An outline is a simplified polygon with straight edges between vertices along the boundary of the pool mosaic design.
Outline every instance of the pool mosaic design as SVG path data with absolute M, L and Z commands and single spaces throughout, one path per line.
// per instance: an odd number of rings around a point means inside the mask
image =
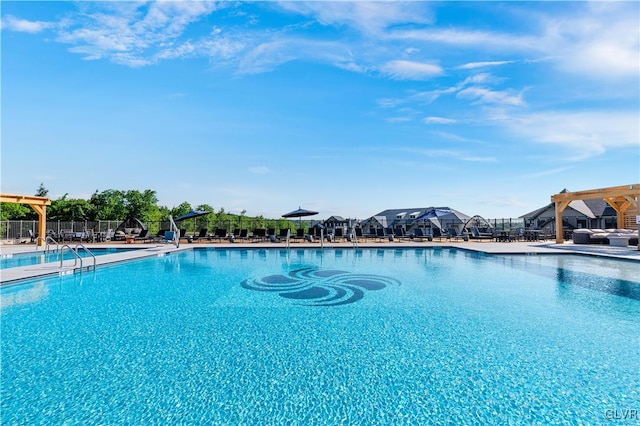
M 388 277 L 365 274 L 353 274 L 347 271 L 337 270 L 326 270 L 315 268 L 305 268 L 292 271 L 286 275 L 272 275 L 257 279 L 249 279 L 242 281 L 241 286 L 247 289 L 268 292 L 276 292 L 284 298 L 307 302 L 302 304 L 313 306 L 337 306 L 356 302 L 363 298 L 366 291 L 374 291 L 383 289 L 389 285 L 400 285 L 400 281 Z
M 570 256 L 489 256 L 447 248 L 416 249 L 308 250 L 251 250 L 199 249 L 96 269 L 92 272 L 46 279 L 0 288 L 1 325 L 0 424 L 184 424 L 259 425 L 609 424 L 607 414 L 637 409 L 640 398 L 640 301 L 633 296 L 640 285 L 640 264 Z M 354 299 L 354 294 L 313 296 L 306 289 L 331 287 L 361 289 L 364 297 Z M 253 287 L 286 287 L 285 291 L 256 291 Z M 328 300 L 336 305 L 315 305 Z

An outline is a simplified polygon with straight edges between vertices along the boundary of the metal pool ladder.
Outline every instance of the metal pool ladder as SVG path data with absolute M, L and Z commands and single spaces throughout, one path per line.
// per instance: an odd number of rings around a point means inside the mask
M 80 271 L 84 270 L 83 269 L 83 261 L 82 257 L 78 254 L 78 249 L 82 249 L 88 253 L 93 259 L 93 269 L 95 272 L 96 264 L 96 259 L 95 255 L 82 244 L 78 243 L 74 249 L 67 244 L 63 245 L 60 251 L 60 269 L 63 265 L 64 255 L 64 249 L 67 248 L 71 251 L 74 256 L 74 268 L 77 264 L 78 258 L 80 261 Z
M 49 251 L 49 242 L 51 242 L 56 245 L 56 251 L 60 250 L 59 249 L 59 243 L 50 236 L 45 237 L 47 238 L 41 237 L 37 237 L 36 242 L 36 252 L 38 249 L 38 241 L 42 240 L 45 244 L 45 248 L 44 251 L 45 253 Z

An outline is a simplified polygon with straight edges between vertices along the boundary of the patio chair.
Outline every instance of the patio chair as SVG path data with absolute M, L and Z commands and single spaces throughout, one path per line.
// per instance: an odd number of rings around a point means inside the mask
M 279 230 L 278 238 L 277 236 L 278 241 L 283 242 L 281 241 L 286 241 L 288 235 L 290 231 L 289 228 L 284 228 L 282 229 Z
M 395 231 L 393 228 L 389 227 L 385 229 L 384 230 L 385 238 L 390 242 L 394 241 L 395 239 Z
M 217 240 L 221 241 L 227 238 L 227 233 L 226 229 L 220 228 L 216 228 L 212 237 L 210 238 L 213 240 Z M 234 234 L 234 238 L 235 240 L 235 236 Z
M 297 228 L 295 235 L 291 235 L 290 238 L 290 240 L 300 240 L 304 241 L 305 237 L 305 233 L 303 228 L 299 228 L 298 230 Z
M 367 238 L 364 234 L 363 236 L 363 232 L 362 228 L 360 228 L 356 227 L 355 229 L 354 227 L 354 233 L 356 240 L 364 239 L 366 241 Z
M 448 228 L 447 231 L 447 238 L 450 242 L 453 239 L 455 239 L 455 241 L 459 241 L 460 238 L 463 238 L 463 236 L 458 234 L 457 229 L 455 228 Z
M 141 242 L 145 243 L 154 240 L 153 236 L 148 236 L 148 229 L 143 229 L 138 235 L 134 237 L 134 242 Z
M 489 240 L 494 238 L 494 237 L 493 233 L 482 232 L 476 227 L 471 227 L 469 229 L 471 233 L 470 238 L 472 239 L 476 239 L 483 240 L 481 239 Z
M 248 229 L 240 229 L 237 237 L 236 239 L 234 234 L 234 237 L 235 239 L 240 240 L 247 240 L 250 238 L 248 234 Z
M 424 240 L 422 239 L 426 239 L 429 241 L 433 240 L 431 236 L 426 234 L 422 228 L 416 228 L 414 231 L 414 240 L 420 241 L 420 242 Z
M 199 242 L 200 242 L 201 239 L 208 239 L 208 232 L 207 228 L 201 228 L 198 234 L 193 236 L 193 240 Z
M 154 242 L 163 242 L 165 239 L 165 234 L 170 230 L 166 229 L 159 229 L 155 236 L 153 236 L 151 241 Z
M 255 242 L 260 242 L 264 241 L 267 237 L 267 233 L 266 229 L 262 228 L 257 228 L 253 230 L 252 237 L 252 241 Z
M 413 237 L 411 236 L 406 234 L 405 228 L 399 227 L 394 230 L 394 238 L 401 240 L 411 239 Z
M 440 242 L 441 240 L 442 242 L 442 238 L 446 238 L 446 235 L 443 235 L 442 231 L 440 228 L 436 227 L 431 229 L 431 234 L 433 239 L 438 238 Z

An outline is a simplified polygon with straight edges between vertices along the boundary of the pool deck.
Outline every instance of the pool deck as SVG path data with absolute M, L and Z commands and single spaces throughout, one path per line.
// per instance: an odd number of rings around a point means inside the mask
M 636 246 L 618 247 L 603 245 L 577 245 L 570 242 L 559 244 L 550 241 L 542 242 L 486 242 L 482 241 L 454 242 L 417 242 L 406 240 L 401 242 L 376 242 L 366 241 L 358 243 L 358 248 L 408 248 L 449 247 L 497 255 L 516 254 L 577 254 L 628 260 L 640 262 L 640 251 Z M 178 249 L 174 245 L 153 243 L 141 244 L 107 243 L 83 243 L 90 251 L 92 247 L 99 248 L 123 248 L 140 250 L 129 250 L 118 253 L 95 256 L 96 267 L 137 259 L 162 256 L 170 253 L 198 248 L 235 249 L 286 249 L 285 243 L 260 242 L 262 243 L 181 243 Z M 5 269 L 0 270 L 0 282 L 2 286 L 40 277 L 59 276 L 93 268 L 93 260 L 90 256 L 82 259 L 82 267 L 73 260 L 65 260 L 62 267 L 56 262 Z M 36 253 L 35 244 L 19 244 L 17 245 L 0 245 L 1 256 L 23 253 Z M 339 243 L 324 243 L 324 249 L 354 249 L 353 243 L 341 242 Z M 303 243 L 298 242 L 289 244 L 291 249 L 317 249 L 321 247 L 320 243 Z M 43 247 L 38 250 L 43 253 Z

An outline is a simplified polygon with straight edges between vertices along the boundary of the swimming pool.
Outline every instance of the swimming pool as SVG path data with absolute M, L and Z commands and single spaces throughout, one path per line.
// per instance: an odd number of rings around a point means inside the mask
M 491 256 L 447 248 L 418 249 L 306 250 L 251 250 L 199 249 L 102 268 L 94 272 L 41 280 L 0 289 L 2 308 L 2 423 L 135 424 L 411 424 L 604 423 L 609 410 L 637 409 L 640 398 L 640 297 L 638 293 L 640 264 L 574 256 Z
M 4 254 L 0 255 L 0 269 L 5 269 L 17 267 L 21 267 L 60 261 L 60 255 L 59 251 L 42 251 L 38 252 L 32 252 L 9 254 Z M 113 248 L 95 248 L 93 247 L 89 250 L 96 256 L 108 254 L 120 253 L 133 249 Z M 73 260 L 75 257 L 71 251 L 65 249 L 64 254 L 64 260 Z M 90 255 L 84 250 L 78 250 L 78 255 L 83 258 L 90 257 Z

